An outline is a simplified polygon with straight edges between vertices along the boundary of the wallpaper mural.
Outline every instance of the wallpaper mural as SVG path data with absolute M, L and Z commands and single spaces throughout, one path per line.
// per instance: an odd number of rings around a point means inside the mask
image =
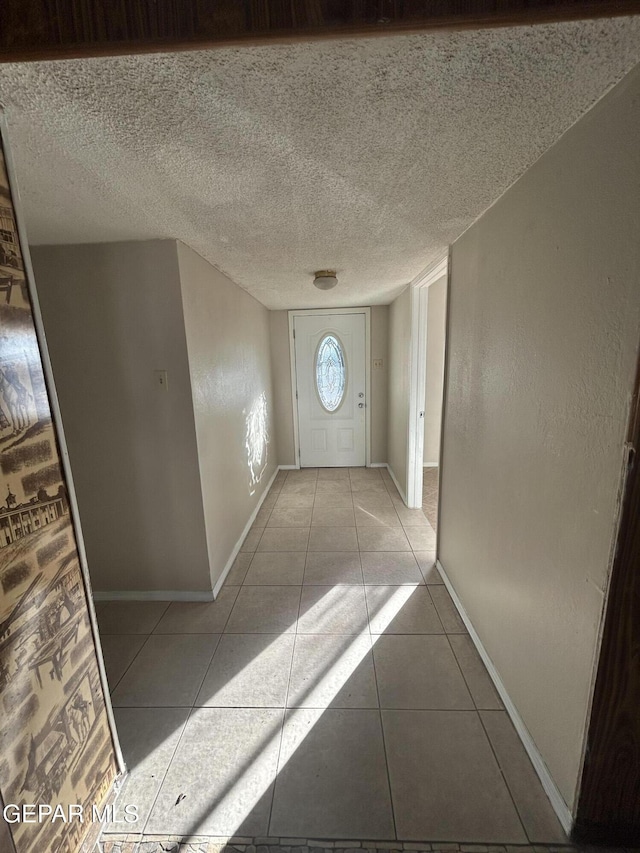
M 63 804 L 82 804 L 86 813 L 105 799 L 116 774 L 114 750 L 109 730 L 72 523 L 27 287 L 3 153 L 0 147 L 0 791 L 5 804 Z M 17 853 L 75 853 L 89 826 L 86 822 L 47 821 L 10 824 Z

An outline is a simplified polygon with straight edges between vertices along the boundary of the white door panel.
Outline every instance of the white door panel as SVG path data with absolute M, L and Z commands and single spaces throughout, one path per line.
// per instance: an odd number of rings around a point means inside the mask
M 366 461 L 366 322 L 364 313 L 300 315 L 294 317 L 294 338 L 299 435 L 300 441 L 300 463 L 302 467 L 364 466 Z M 320 361 L 320 378 L 318 378 L 318 361 Z

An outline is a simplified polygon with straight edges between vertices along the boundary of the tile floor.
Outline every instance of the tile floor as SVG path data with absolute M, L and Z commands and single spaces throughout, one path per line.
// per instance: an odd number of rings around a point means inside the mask
M 129 770 L 118 803 L 138 805 L 140 821 L 128 829 L 149 837 L 228 836 L 421 841 L 491 844 L 564 844 L 568 843 L 434 564 L 435 531 L 421 510 L 406 509 L 385 469 L 320 469 L 279 473 L 215 603 L 99 602 L 97 610 L 118 729 Z M 122 824 L 113 823 L 102 838 L 124 831 Z
M 439 467 L 427 467 L 423 469 L 423 499 L 422 510 L 433 527 L 437 530 L 438 510 Z

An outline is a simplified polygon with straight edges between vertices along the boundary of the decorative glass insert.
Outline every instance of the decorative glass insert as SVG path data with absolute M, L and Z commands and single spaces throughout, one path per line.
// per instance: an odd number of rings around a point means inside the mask
M 328 334 L 321 341 L 317 349 L 315 371 L 317 392 L 321 403 L 325 410 L 331 413 L 336 411 L 342 403 L 346 387 L 346 368 L 344 351 L 340 342 L 334 334 Z

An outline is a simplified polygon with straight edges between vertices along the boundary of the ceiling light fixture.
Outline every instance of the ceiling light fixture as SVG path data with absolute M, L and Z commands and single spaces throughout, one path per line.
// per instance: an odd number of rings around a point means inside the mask
M 314 273 L 314 285 L 321 290 L 327 290 L 331 289 L 337 285 L 338 281 L 334 270 L 321 270 Z

